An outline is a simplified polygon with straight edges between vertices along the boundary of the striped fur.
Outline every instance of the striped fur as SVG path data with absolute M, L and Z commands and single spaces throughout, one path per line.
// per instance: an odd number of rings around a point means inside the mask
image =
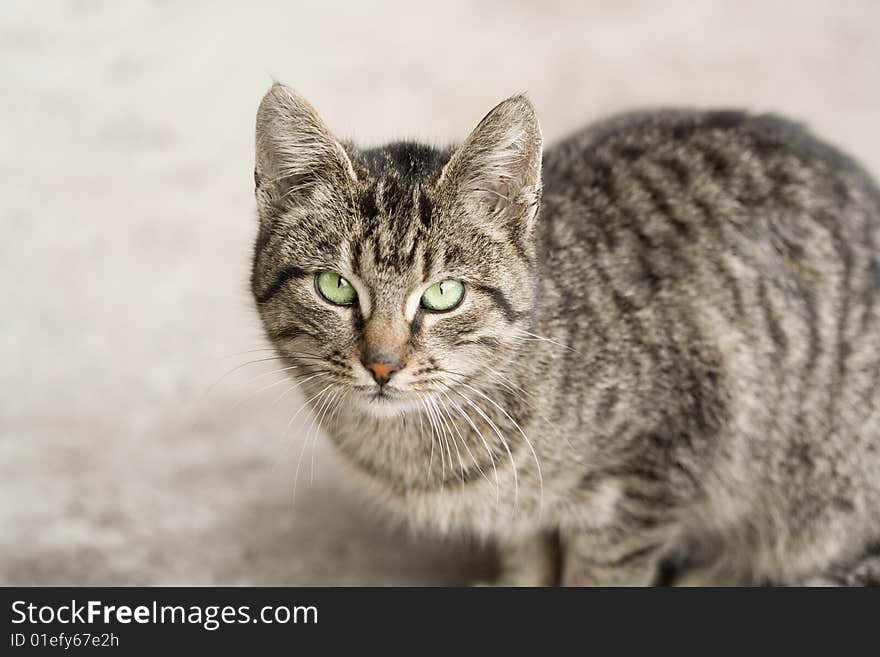
M 413 525 L 492 538 L 503 548 L 503 582 L 521 584 L 653 584 L 683 572 L 703 582 L 877 584 L 880 525 L 880 191 L 855 162 L 784 119 L 733 112 L 666 111 L 624 115 L 590 127 L 542 153 L 538 123 L 528 100 L 516 96 L 495 108 L 457 150 L 403 142 L 368 151 L 336 140 L 310 106 L 291 90 L 276 84 L 261 104 L 257 122 L 257 195 L 260 223 L 251 281 L 267 334 L 290 365 L 328 434 L 387 508 Z M 366 339 L 405 343 L 406 365 L 393 379 L 393 399 L 380 402 L 360 360 Z M 448 314 L 428 313 L 416 303 L 422 289 L 444 276 L 464 280 L 467 298 Z M 353 307 L 330 306 L 314 291 L 314 274 L 328 268 L 352 279 L 360 298 Z

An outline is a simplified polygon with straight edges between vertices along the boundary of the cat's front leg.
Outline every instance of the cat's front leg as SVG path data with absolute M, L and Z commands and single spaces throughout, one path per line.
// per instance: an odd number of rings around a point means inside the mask
M 562 564 L 561 577 L 563 586 L 650 586 L 656 582 L 661 561 L 671 542 L 672 530 L 656 529 L 649 531 L 622 531 L 620 527 L 610 527 L 606 529 L 561 533 Z
M 559 557 L 558 541 L 555 533 L 537 533 L 501 539 L 498 542 L 500 572 L 497 580 L 491 585 L 500 586 L 519 586 L 523 587 L 554 586 L 558 584 L 559 575 L 558 571 Z

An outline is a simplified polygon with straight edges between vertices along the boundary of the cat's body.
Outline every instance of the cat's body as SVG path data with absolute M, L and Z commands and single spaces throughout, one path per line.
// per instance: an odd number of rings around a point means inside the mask
M 502 103 L 455 152 L 404 144 L 363 152 L 330 140 L 319 153 L 312 146 L 326 130 L 305 102 L 278 85 L 265 98 L 258 121 L 257 177 L 261 224 L 252 282 L 268 333 L 298 375 L 328 434 L 393 511 L 417 525 L 496 538 L 502 547 L 502 582 L 522 584 L 650 584 L 662 580 L 665 562 L 701 571 L 708 583 L 880 583 L 880 238 L 880 192 L 853 162 L 783 120 L 731 112 L 662 112 L 625 116 L 588 129 L 545 152 L 541 195 L 541 139 L 530 105 L 520 97 Z M 468 294 L 448 315 L 414 306 L 425 285 L 449 276 L 463 281 Z M 359 296 L 353 307 L 324 306 L 311 281 L 324 268 L 353 279 Z M 391 401 L 372 397 L 367 372 L 374 351 L 396 354 Z

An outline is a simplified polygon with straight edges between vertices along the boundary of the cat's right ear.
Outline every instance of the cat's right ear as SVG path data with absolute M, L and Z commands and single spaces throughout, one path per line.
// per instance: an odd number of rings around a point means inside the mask
M 532 231 L 539 205 L 541 190 L 542 136 L 535 110 L 525 95 L 517 95 L 505 100 L 488 113 L 451 157 L 440 176 L 438 188 L 446 191 L 455 198 L 464 217 L 473 217 L 482 224 L 504 231 Z
M 257 113 L 255 174 L 256 194 L 261 215 L 273 208 L 286 207 L 303 202 L 320 190 L 356 181 L 356 175 L 349 158 L 342 146 L 333 136 L 312 106 L 293 90 L 279 83 L 274 83 L 262 100 Z

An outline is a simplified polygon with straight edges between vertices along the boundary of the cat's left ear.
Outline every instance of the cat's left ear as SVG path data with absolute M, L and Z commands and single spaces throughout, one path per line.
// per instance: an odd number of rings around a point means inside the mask
M 541 192 L 542 133 L 533 106 L 523 94 L 506 99 L 489 112 L 452 156 L 442 171 L 437 188 L 451 194 L 464 212 L 481 222 L 488 222 L 492 227 L 504 230 L 531 230 L 537 215 Z

